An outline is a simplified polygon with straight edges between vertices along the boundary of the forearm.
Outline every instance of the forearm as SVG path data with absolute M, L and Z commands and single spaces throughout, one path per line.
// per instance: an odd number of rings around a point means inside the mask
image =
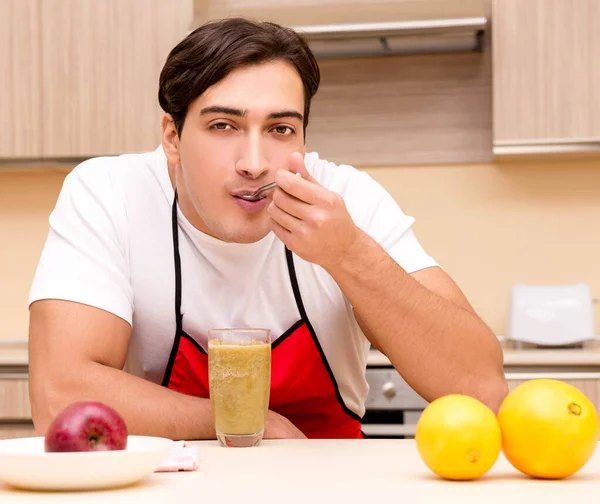
M 450 393 L 464 393 L 479 398 L 494 410 L 498 408 L 506 390 L 501 349 L 496 337 L 476 314 L 425 288 L 403 269 L 371 238 L 362 233 L 355 250 L 348 253 L 346 257 L 327 269 L 351 303 L 365 333 L 374 345 L 384 352 L 410 385 L 428 401 Z
M 83 400 L 96 400 L 111 406 L 123 416 L 130 434 L 159 436 L 174 439 L 215 439 L 214 425 L 209 400 L 181 394 L 122 371 L 93 362 L 88 362 L 70 368 L 68 373 L 51 372 L 33 369 L 30 378 L 33 417 L 36 429 L 42 436 L 55 415 L 70 403 Z

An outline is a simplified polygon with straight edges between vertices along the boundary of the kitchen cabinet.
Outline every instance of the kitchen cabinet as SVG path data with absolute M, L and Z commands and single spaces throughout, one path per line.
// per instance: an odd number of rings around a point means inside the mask
M 405 56 L 321 59 L 319 63 L 321 74 L 321 84 L 312 104 L 306 140 L 307 149 L 330 161 L 364 167 L 435 164 L 485 163 L 491 161 L 491 58 L 488 44 L 483 53 L 475 52 L 451 54 L 424 54 Z M 347 23 L 367 23 L 427 18 L 427 14 L 436 19 L 487 14 L 480 0 L 440 1 L 406 0 L 293 0 L 282 2 L 275 0 L 195 0 L 195 27 L 208 20 L 238 15 L 271 20 L 290 26 Z
M 32 423 L 30 422 L 12 422 L 6 423 L 0 422 L 0 439 L 8 439 L 30 437 L 34 437 L 38 436 L 37 432 L 36 432 Z
M 29 396 L 28 378 L 26 372 L 20 373 L 3 372 L 0 368 L 0 439 L 4 439 L 22 437 L 29 437 L 37 435 L 33 426 L 32 419 Z
M 600 152 L 600 2 L 593 0 L 493 0 L 492 9 L 493 97 L 493 122 L 494 154 L 499 156 L 504 154 Z
M 0 6 L 0 131 L 0 159 L 17 157 L 26 158 L 40 157 L 42 153 L 41 88 L 41 81 L 39 17 L 39 0 L 3 0 Z
M 187 34 L 192 20 L 192 0 L 102 0 L 41 0 L 41 34 L 43 145 L 43 156 L 47 158 L 75 158 L 155 149 L 160 141 L 160 123 L 161 113 L 157 99 L 159 74 L 170 49 Z
M 244 0 L 194 0 L 195 19 L 194 24 L 198 25 L 209 19 L 222 18 L 232 16 L 245 16 L 261 20 L 268 20 L 289 26 L 317 25 L 351 23 L 381 22 L 451 18 L 461 18 L 486 15 L 486 0 L 287 0 L 283 3 L 279 0 L 255 0 L 251 2 Z
M 2 373 L 0 376 L 0 421 L 19 421 L 31 419 L 31 412 L 29 396 L 28 378 L 26 374 L 14 374 Z

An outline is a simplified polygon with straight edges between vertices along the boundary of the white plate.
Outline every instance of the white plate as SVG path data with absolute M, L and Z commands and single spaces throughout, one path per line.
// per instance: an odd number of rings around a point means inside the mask
M 79 490 L 104 489 L 125 486 L 139 481 L 156 470 L 169 454 L 173 441 L 165 438 L 138 436 L 129 436 L 126 450 L 95 452 L 45 453 L 44 448 L 44 437 L 12 439 L 0 441 L 0 480 L 16 487 L 33 490 Z

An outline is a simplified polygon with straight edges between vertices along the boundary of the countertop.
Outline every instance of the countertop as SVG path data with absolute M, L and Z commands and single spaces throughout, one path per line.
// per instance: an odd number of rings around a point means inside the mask
M 138 484 L 123 489 L 80 493 L 43 493 L 16 491 L 0 484 L 0 500 L 1 504 L 74 503 L 106 503 L 147 504 L 157 502 L 240 504 L 253 502 L 261 504 L 278 503 L 373 503 L 377 502 L 462 503 L 477 502 L 511 504 L 537 502 L 547 504 L 571 502 L 584 503 L 597 502 L 600 485 L 600 449 L 596 452 L 587 465 L 571 478 L 556 481 L 532 479 L 518 472 L 501 455 L 492 469 L 482 479 L 471 482 L 456 482 L 441 480 L 428 470 L 419 458 L 413 440 L 273 440 L 263 442 L 259 447 L 242 449 L 220 447 L 215 441 L 198 442 L 200 456 L 199 469 L 193 472 L 154 473 Z
M 503 342 L 504 361 L 505 367 L 512 367 L 529 366 L 534 367 L 543 366 L 600 367 L 600 340 L 594 340 L 582 348 L 554 348 L 550 349 L 532 348 L 515 349 Z M 7 366 L 28 366 L 27 340 L 13 340 L 4 342 L 0 341 L 0 367 Z M 391 366 L 389 359 L 376 350 L 370 350 L 367 365 L 372 366 Z
M 600 347 L 595 344 L 591 344 L 590 346 L 582 348 L 528 348 L 524 349 L 504 348 L 503 350 L 505 367 L 532 366 L 530 367 L 547 366 L 569 366 L 573 367 L 586 366 L 600 366 Z M 391 365 L 389 360 L 386 356 L 375 350 L 371 350 L 368 359 L 368 365 L 373 366 L 387 366 Z
M 9 349 L 0 347 L 0 367 L 11 367 L 16 366 L 23 367 L 28 365 L 28 359 L 27 350 L 17 349 Z
M 9 367 L 13 366 L 20 367 L 28 365 L 28 345 L 26 339 L 22 339 L 18 340 L 0 340 L 0 368 L 5 366 Z

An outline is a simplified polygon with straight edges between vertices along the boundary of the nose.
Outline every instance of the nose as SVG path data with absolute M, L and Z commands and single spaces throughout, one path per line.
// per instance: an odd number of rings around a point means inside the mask
M 254 179 L 258 179 L 268 171 L 268 162 L 265 153 L 265 148 L 262 135 L 259 132 L 248 135 L 241 155 L 236 164 L 236 171 L 244 177 Z

